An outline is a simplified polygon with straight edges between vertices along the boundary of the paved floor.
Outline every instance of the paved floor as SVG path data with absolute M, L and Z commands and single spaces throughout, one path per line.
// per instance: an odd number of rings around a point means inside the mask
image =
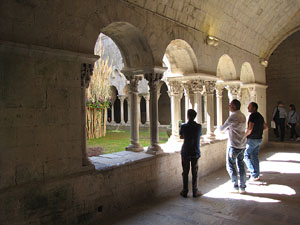
M 196 199 L 192 198 L 190 192 L 187 200 L 178 195 L 180 190 L 172 192 L 161 198 L 139 204 L 118 215 L 106 221 L 102 221 L 101 224 L 110 225 L 186 225 L 203 224 L 207 225 L 214 224 L 226 224 L 230 225 L 241 224 L 257 225 L 262 224 L 266 225 L 300 224 L 300 145 L 282 148 L 275 145 L 262 151 L 260 155 L 261 161 L 261 170 L 262 178 L 260 182 L 247 183 L 247 194 L 230 193 L 231 187 L 225 168 L 202 179 L 200 185 L 201 190 L 205 194 L 201 197 Z

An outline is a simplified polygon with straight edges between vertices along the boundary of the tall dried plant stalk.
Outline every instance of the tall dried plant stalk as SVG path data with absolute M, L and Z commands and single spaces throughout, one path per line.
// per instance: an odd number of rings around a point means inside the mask
M 110 92 L 110 75 L 112 71 L 112 64 L 113 63 L 109 64 L 109 58 L 103 60 L 104 50 L 102 46 L 101 38 L 99 38 L 96 45 L 95 50 L 95 54 L 101 57 L 95 62 L 93 75 L 91 79 L 90 85 L 87 92 L 87 98 L 89 102 L 96 102 L 96 101 L 100 102 L 103 107 L 98 108 L 88 107 L 87 110 L 87 138 L 95 138 L 107 135 L 106 134 L 106 127 L 107 111 L 106 109 L 108 106 L 107 102 L 110 100 L 111 93 Z

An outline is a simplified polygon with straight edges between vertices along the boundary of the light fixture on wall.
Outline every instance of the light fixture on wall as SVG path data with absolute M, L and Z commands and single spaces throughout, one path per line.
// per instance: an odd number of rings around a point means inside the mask
M 267 67 L 268 65 L 268 61 L 266 59 L 262 58 L 261 57 L 259 61 L 262 66 Z
M 205 38 L 207 39 L 205 40 L 207 44 L 213 46 L 217 46 L 219 44 L 219 40 L 215 37 L 209 35 Z

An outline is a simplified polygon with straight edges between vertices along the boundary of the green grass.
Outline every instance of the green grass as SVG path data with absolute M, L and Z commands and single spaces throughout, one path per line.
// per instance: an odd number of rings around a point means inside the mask
M 87 140 L 87 143 L 88 147 L 95 147 L 100 146 L 104 149 L 104 154 L 107 154 L 117 152 L 124 151 L 126 147 L 130 144 L 130 131 L 128 130 L 107 130 L 107 133 L 105 137 L 103 137 L 92 139 Z M 150 131 L 147 129 L 140 129 L 139 136 L 139 143 L 144 147 L 149 146 L 150 144 Z M 159 131 L 159 143 L 163 143 L 167 142 L 168 138 L 168 137 L 165 131 L 161 131 L 160 133 Z

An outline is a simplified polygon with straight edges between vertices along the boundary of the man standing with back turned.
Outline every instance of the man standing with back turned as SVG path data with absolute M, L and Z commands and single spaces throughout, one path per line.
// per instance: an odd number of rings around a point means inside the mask
M 198 191 L 197 183 L 198 167 L 198 160 L 200 157 L 200 137 L 202 133 L 202 128 L 201 124 L 196 123 L 194 120 L 197 114 L 195 110 L 189 109 L 187 112 L 188 122 L 182 125 L 180 129 L 180 138 L 184 140 L 181 151 L 181 155 L 183 172 L 182 174 L 183 180 L 183 190 L 179 193 L 182 197 L 186 198 L 188 193 L 188 178 L 190 167 L 191 165 L 192 175 L 192 180 L 193 198 L 198 197 L 202 195 L 202 193 Z
M 257 111 L 258 107 L 257 103 L 253 102 L 251 102 L 248 106 L 248 110 L 251 114 L 248 120 L 248 128 L 246 133 L 247 141 L 245 153 L 245 161 L 248 168 L 251 174 L 251 178 L 250 179 L 254 181 L 258 181 L 260 178 L 260 172 L 259 161 L 258 157 L 260 144 L 262 143 L 262 140 L 263 130 L 268 128 L 266 122 L 265 124 L 264 119 L 262 115 L 258 112 Z
M 241 103 L 236 98 L 230 102 L 229 107 L 231 114 L 225 122 L 220 128 L 221 132 L 223 130 L 228 129 L 229 133 L 229 139 L 226 157 L 226 168 L 228 172 L 232 182 L 233 186 L 233 191 L 239 191 L 240 187 L 240 193 L 245 193 L 246 183 L 246 175 L 244 159 L 244 153 L 246 145 L 245 128 L 246 130 L 246 118 L 244 114 L 240 110 Z M 236 162 L 239 169 L 240 181 L 240 185 L 238 185 L 238 179 L 236 167 Z

